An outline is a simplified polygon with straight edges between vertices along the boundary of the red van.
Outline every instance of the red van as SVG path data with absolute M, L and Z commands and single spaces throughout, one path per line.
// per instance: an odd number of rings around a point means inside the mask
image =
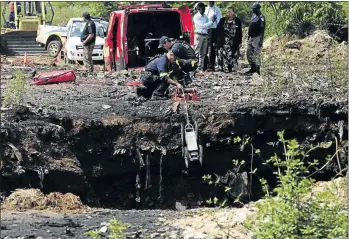
M 105 67 L 107 71 L 115 71 L 134 68 L 144 67 L 151 58 L 160 53 L 164 53 L 162 49 L 158 49 L 159 40 L 163 35 L 173 38 L 184 40 L 193 45 L 194 43 L 194 31 L 191 13 L 188 6 L 184 6 L 177 8 L 165 7 L 160 4 L 151 4 L 147 5 L 137 5 L 121 6 L 110 14 L 109 23 L 104 50 L 104 55 Z

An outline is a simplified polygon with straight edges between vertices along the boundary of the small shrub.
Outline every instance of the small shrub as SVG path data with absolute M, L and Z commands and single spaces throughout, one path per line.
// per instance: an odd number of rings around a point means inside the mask
M 110 220 L 108 224 L 108 234 L 107 238 L 116 239 L 121 239 L 125 238 L 125 232 L 129 224 L 124 223 L 114 218 Z M 90 236 L 91 239 L 98 239 L 102 238 L 102 234 L 104 239 L 106 237 L 100 231 L 96 229 L 97 230 L 92 230 L 85 233 L 86 235 Z
M 92 239 L 99 239 L 103 238 L 101 236 L 102 234 L 99 230 L 95 229 L 96 230 L 92 230 L 85 233 L 85 234 L 91 238 Z
M 312 189 L 314 188 L 315 184 L 314 180 L 309 177 L 309 169 L 318 165 L 317 160 L 312 161 L 306 160 L 309 152 L 318 148 L 327 148 L 330 144 L 320 144 L 312 148 L 307 152 L 300 151 L 300 146 L 296 140 L 286 140 L 283 136 L 283 132 L 278 132 L 279 141 L 283 144 L 285 159 L 281 159 L 278 155 L 274 155 L 268 162 L 277 168 L 277 172 L 278 186 L 274 189 L 272 193 L 268 191 L 268 186 L 266 180 L 260 179 L 267 197 L 256 204 L 258 211 L 256 215 L 247 219 L 245 226 L 254 233 L 254 239 L 268 239 L 272 238 L 283 239 L 289 238 L 296 239 L 320 239 L 347 238 L 348 231 L 347 224 L 347 207 L 341 201 L 335 191 L 329 190 L 325 190 L 319 193 L 313 193 Z M 277 197 L 270 196 L 276 193 Z M 328 158 L 332 161 L 332 156 Z
M 16 73 L 15 71 L 13 78 L 8 81 L 6 85 L 6 91 L 4 95 L 4 104 L 6 105 L 15 104 L 13 105 L 18 105 L 23 101 L 23 97 L 25 92 L 25 86 L 26 86 L 24 74 L 21 72 L 17 71 Z

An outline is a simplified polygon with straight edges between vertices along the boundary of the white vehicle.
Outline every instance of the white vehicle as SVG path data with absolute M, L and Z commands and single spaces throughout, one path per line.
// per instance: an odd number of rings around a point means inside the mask
M 72 23 L 72 25 L 68 28 L 67 39 L 65 43 L 64 55 L 65 63 L 71 63 L 74 61 L 83 61 L 83 48 L 82 43 L 80 37 L 86 23 L 82 21 L 76 21 Z M 104 47 L 106 32 L 108 26 L 108 22 L 100 20 L 93 19 L 96 25 L 96 35 L 97 33 L 95 45 L 92 56 L 92 60 L 97 61 L 104 61 Z
M 36 42 L 41 46 L 45 48 L 50 56 L 55 58 L 60 52 L 62 48 L 62 47 L 65 43 L 69 29 L 71 29 L 73 24 L 76 22 L 82 22 L 82 18 L 72 18 L 67 22 L 66 26 L 59 26 L 43 25 L 39 25 L 37 32 Z M 101 18 L 93 17 L 91 17 L 93 21 L 97 22 L 102 21 Z

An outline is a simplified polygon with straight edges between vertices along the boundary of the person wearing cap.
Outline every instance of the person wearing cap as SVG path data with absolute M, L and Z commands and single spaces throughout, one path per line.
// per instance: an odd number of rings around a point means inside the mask
M 188 60 L 189 59 L 196 59 L 195 51 L 194 50 L 187 42 L 175 39 L 172 39 L 166 36 L 162 36 L 159 42 L 159 44 L 158 48 L 162 48 L 168 51 L 169 50 L 171 50 L 176 57 L 177 58 Z
M 244 74 L 252 74 L 256 72 L 260 75 L 260 51 L 263 44 L 266 21 L 264 16 L 261 12 L 260 7 L 261 9 L 261 5 L 259 3 L 255 3 L 251 6 L 253 13 L 251 20 L 248 31 L 248 39 L 247 58 L 249 63 L 251 67 L 251 69 Z
M 200 71 L 204 71 L 204 63 L 205 57 L 207 53 L 207 48 L 208 44 L 207 40 L 208 28 L 212 26 L 213 24 L 217 19 L 215 15 L 213 16 L 211 20 L 209 20 L 207 16 L 205 14 L 205 9 L 206 5 L 201 2 L 200 2 L 195 5 L 195 9 L 197 10 L 197 13 L 195 14 L 193 19 L 195 27 L 195 35 L 194 42 L 196 55 L 198 56 L 199 60 L 198 67 Z
M 89 13 L 85 11 L 82 15 L 84 22 L 86 22 L 85 26 L 81 34 L 81 40 L 83 47 L 83 59 L 84 65 L 91 74 L 93 71 L 93 66 L 92 55 L 95 44 L 96 38 L 96 26 L 94 22 L 91 18 Z
M 187 42 L 170 38 L 166 36 L 162 36 L 159 43 L 159 48 L 162 48 L 168 51 L 171 50 L 176 58 L 175 62 L 173 64 L 173 74 L 172 74 L 177 81 L 183 81 L 183 85 L 191 83 L 190 77 L 186 77 L 185 82 L 181 79 L 186 76 L 189 76 L 191 72 L 195 71 L 198 67 L 198 61 L 194 50 Z
M 208 48 L 207 52 L 208 54 L 208 71 L 214 71 L 215 67 L 216 51 L 217 36 L 216 35 L 216 29 L 221 18 L 222 18 L 222 14 L 220 9 L 216 6 L 214 5 L 215 1 L 209 1 L 208 3 L 208 7 L 206 7 L 205 13 L 207 16 L 209 20 L 213 21 L 213 24 L 209 27 L 208 32 L 208 38 L 207 36 L 208 42 L 207 40 Z M 213 16 L 216 16 L 216 20 L 213 20 Z
M 165 94 L 170 84 L 175 86 L 179 89 L 182 89 L 182 85 L 178 82 L 172 79 L 171 78 L 169 72 L 171 68 L 171 63 L 175 61 L 175 55 L 170 51 L 163 55 L 153 60 L 141 71 L 140 76 L 140 81 L 142 82 L 143 86 L 137 88 L 137 95 L 142 96 L 146 98 L 150 98 L 153 100 L 165 100 L 169 98 Z

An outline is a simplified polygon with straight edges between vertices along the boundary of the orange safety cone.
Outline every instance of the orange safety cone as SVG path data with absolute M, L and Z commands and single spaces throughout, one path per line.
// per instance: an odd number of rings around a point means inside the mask
M 27 64 L 28 63 L 28 59 L 27 54 L 25 51 L 24 58 L 24 64 Z

